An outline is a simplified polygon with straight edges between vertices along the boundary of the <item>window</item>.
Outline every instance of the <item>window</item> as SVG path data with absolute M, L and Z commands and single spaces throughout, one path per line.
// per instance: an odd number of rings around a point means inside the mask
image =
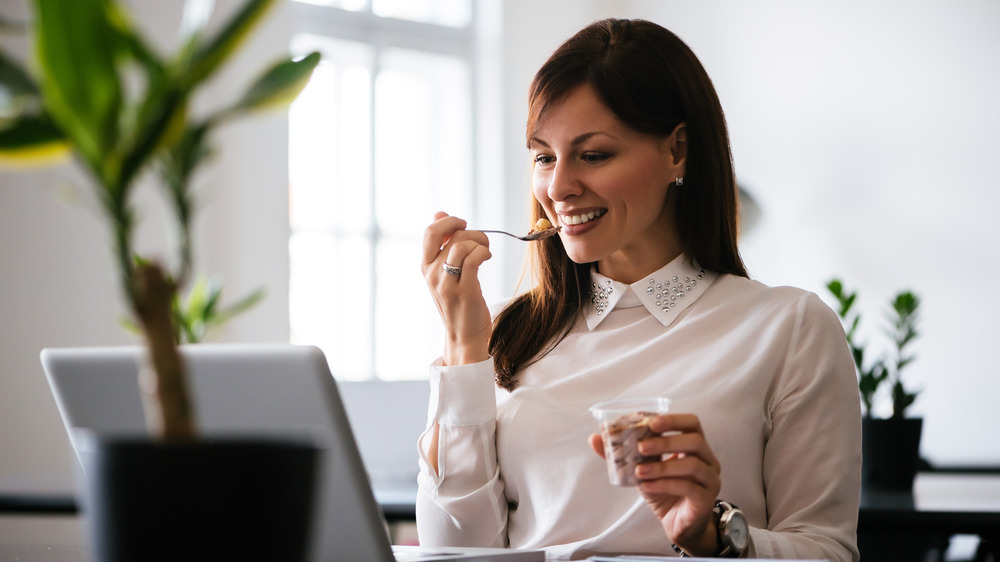
M 289 119 L 290 227 L 290 324 L 292 343 L 316 345 L 325 351 L 335 376 L 342 379 L 405 379 L 425 376 L 427 363 L 441 348 L 442 334 L 440 322 L 419 270 L 421 237 L 434 212 L 441 209 L 474 220 L 477 205 L 474 132 L 475 51 L 472 0 L 300 0 L 294 4 L 296 31 L 292 48 L 297 55 L 319 49 L 324 57 L 307 88 L 291 107 Z

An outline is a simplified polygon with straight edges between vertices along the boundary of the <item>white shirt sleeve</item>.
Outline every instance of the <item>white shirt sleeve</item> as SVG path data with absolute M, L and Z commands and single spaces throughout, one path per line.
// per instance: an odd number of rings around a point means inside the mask
M 779 380 L 768 404 L 772 429 L 764 449 L 763 476 L 767 497 L 768 529 L 751 528 L 752 556 L 764 558 L 820 558 L 839 561 L 859 559 L 855 538 L 859 499 L 861 453 L 860 442 L 860 405 L 854 367 L 840 324 L 833 312 L 811 293 L 799 301 L 798 315 Z
M 419 440 L 420 468 L 416 509 L 419 539 L 424 546 L 458 546 L 507 547 L 507 503 L 496 455 L 496 406 L 493 359 L 476 364 L 446 367 L 438 359 L 430 368 L 431 398 L 427 428 Z M 428 445 L 434 431 L 438 432 L 437 472 L 428 461 Z

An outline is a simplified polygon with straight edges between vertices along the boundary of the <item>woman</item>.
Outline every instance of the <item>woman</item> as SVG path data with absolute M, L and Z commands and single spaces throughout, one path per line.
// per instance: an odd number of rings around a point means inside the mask
M 561 46 L 540 69 L 531 85 L 527 141 L 532 160 L 533 220 L 543 217 L 562 227 L 558 235 L 531 245 L 535 286 L 492 316 L 480 290 L 476 271 L 490 256 L 487 238 L 460 219 L 439 212 L 425 233 L 422 268 L 447 330 L 444 354 L 431 368 L 432 395 L 428 428 L 420 442 L 421 458 L 417 518 L 421 543 L 546 549 L 549 558 L 584 558 L 598 553 L 857 560 L 856 531 L 860 475 L 860 409 L 853 365 L 839 320 L 814 294 L 792 288 L 770 288 L 749 279 L 738 251 L 738 199 L 726 128 L 718 98 L 699 60 L 674 34 L 649 21 L 608 19 L 588 26 Z M 672 400 L 671 412 L 656 417 L 652 428 L 659 435 L 641 442 L 642 453 L 662 459 L 638 465 L 639 488 L 610 486 L 601 453 L 604 447 L 587 407 L 612 397 L 666 396 Z M 749 542 L 740 533 L 743 520 L 749 524 Z

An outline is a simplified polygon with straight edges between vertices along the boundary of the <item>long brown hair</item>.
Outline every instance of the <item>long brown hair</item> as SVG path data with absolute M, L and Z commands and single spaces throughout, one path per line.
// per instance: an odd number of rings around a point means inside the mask
M 706 269 L 748 277 L 738 249 L 739 217 L 737 187 L 724 115 L 717 94 L 704 68 L 687 45 L 666 28 L 645 20 L 604 19 L 591 24 L 562 44 L 539 69 L 530 87 L 527 133 L 529 140 L 547 110 L 582 85 L 589 85 L 622 122 L 639 132 L 666 139 L 678 124 L 686 123 L 688 147 L 683 187 L 676 187 L 675 225 L 685 254 Z M 590 264 L 577 264 L 568 258 L 559 237 L 533 243 L 527 259 L 535 278 L 533 288 L 517 298 L 496 318 L 490 344 L 498 385 L 509 390 L 516 388 L 518 371 L 552 349 L 570 331 L 590 297 Z M 530 215 L 533 222 L 544 215 L 540 203 L 533 201 Z

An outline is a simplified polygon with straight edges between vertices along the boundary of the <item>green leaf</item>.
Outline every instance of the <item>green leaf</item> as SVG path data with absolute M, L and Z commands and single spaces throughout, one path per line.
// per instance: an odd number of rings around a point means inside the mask
M 199 276 L 193 284 L 185 300 L 185 303 L 182 309 L 186 317 L 192 317 L 201 316 L 206 298 L 208 284 L 204 278 Z
M 136 267 L 150 266 L 150 265 L 154 264 L 153 260 L 148 259 L 141 256 L 135 253 L 132 260 Z
M 892 305 L 900 319 L 905 319 L 915 314 L 919 304 L 919 299 L 911 292 L 907 291 L 897 295 L 893 301 Z
M 34 96 L 39 94 L 38 88 L 35 82 L 24 68 L 12 58 L 2 51 L 0 51 L 0 86 L 5 90 L 7 95 L 13 98 L 25 95 L 29 95 Z
M 134 60 L 139 62 L 145 71 L 151 87 L 155 88 L 165 77 L 165 61 L 158 55 L 141 34 L 130 16 L 118 2 L 110 2 L 107 6 L 106 12 L 109 25 L 115 29 L 121 40 L 121 47 L 129 52 Z
M 877 380 L 869 374 L 864 374 L 859 380 L 859 388 L 862 394 L 863 395 L 868 396 L 873 395 L 877 388 Z
M 206 41 L 198 41 L 198 46 L 185 51 L 182 59 L 177 62 L 180 81 L 184 89 L 191 89 L 217 70 L 220 65 L 241 45 L 268 11 L 277 4 L 277 0 L 249 0 L 229 21 L 214 38 Z
M 262 287 L 234 304 L 220 310 L 212 319 L 210 323 L 213 326 L 220 325 L 230 320 L 234 317 L 246 311 L 254 306 L 266 297 L 266 292 Z
M 890 373 L 888 369 L 884 363 L 880 361 L 877 366 L 873 368 L 873 372 L 876 382 L 880 384 L 888 379 Z
M 140 326 L 134 321 L 130 318 L 122 315 L 119 319 L 119 323 L 125 330 L 134 335 L 142 335 L 142 330 Z
M 193 54 L 199 47 L 204 40 L 204 36 L 211 20 L 211 16 L 214 8 L 215 0 L 185 0 L 185 4 L 181 22 L 179 37 L 181 41 L 181 46 L 176 55 L 176 61 L 190 61 Z
M 127 183 L 146 165 L 156 150 L 162 145 L 171 143 L 181 133 L 187 114 L 186 107 L 190 92 L 183 90 L 168 72 L 165 60 L 150 45 L 132 22 L 129 14 L 116 3 L 112 3 L 108 11 L 110 24 L 115 28 L 121 39 L 123 51 L 129 55 L 128 61 L 138 63 L 145 79 L 143 94 L 122 116 L 120 126 L 122 131 L 118 144 L 121 148 L 122 169 L 120 183 Z
M 903 334 L 897 334 L 895 340 L 898 349 L 902 350 L 919 335 L 916 331 L 911 329 L 907 329 Z
M 314 70 L 320 61 L 320 53 L 314 52 L 299 60 L 285 60 L 274 65 L 255 81 L 240 101 L 235 104 L 228 113 L 263 109 L 288 105 L 298 96 L 308 83 Z
M 121 47 L 118 35 L 108 20 L 108 0 L 34 0 L 36 19 L 35 49 L 40 70 L 39 85 L 47 108 L 53 119 L 92 168 L 103 171 L 101 163 L 112 150 L 117 134 L 117 122 L 122 100 L 122 92 L 115 65 Z
M 847 320 L 850 311 L 857 297 L 857 293 L 849 293 L 845 291 L 843 284 L 840 280 L 835 278 L 827 283 L 827 287 L 831 294 L 835 297 L 838 302 L 839 306 L 838 314 L 842 320 Z M 855 318 L 855 323 L 858 321 Z
M 216 309 L 220 300 L 222 292 L 222 288 L 220 284 L 216 282 L 211 284 L 211 289 L 202 311 L 202 317 L 206 325 L 211 324 L 217 315 Z
M 839 299 L 842 294 L 843 288 L 842 282 L 838 279 L 833 279 L 827 283 L 827 287 L 833 295 Z
M 221 298 L 222 288 L 220 284 L 213 280 L 206 280 L 203 276 L 199 276 L 192 286 L 182 306 L 178 300 L 174 307 L 174 313 L 178 326 L 182 327 L 179 342 L 182 340 L 188 343 L 198 343 L 204 340 L 209 330 L 224 324 L 237 315 L 243 313 L 264 298 L 265 294 L 264 289 L 259 289 L 236 303 L 222 309 L 218 311 L 218 304 Z
M 26 167 L 43 165 L 65 159 L 69 154 L 69 146 L 62 132 L 45 116 L 32 116 L 19 119 L 0 130 L 0 167 Z
M 911 393 L 905 390 L 901 382 L 898 381 L 894 384 L 892 393 L 893 403 L 893 417 L 900 418 L 905 417 L 906 410 L 913 404 L 919 391 Z
M 176 141 L 169 146 L 162 156 L 163 172 L 167 182 L 167 187 L 174 191 L 171 195 L 176 198 L 181 187 L 187 185 L 189 179 L 194 170 L 212 153 L 207 143 L 210 124 L 207 122 L 198 124 L 188 124 L 186 128 Z M 175 206 L 184 202 L 175 199 Z M 189 210 L 180 208 L 177 212 L 186 212 Z
M 843 313 L 845 315 L 850 311 L 854 304 L 858 293 L 851 293 L 846 295 L 842 301 Z
M 860 323 L 860 316 L 855 316 L 847 333 L 847 337 L 848 341 L 853 341 L 855 335 Z
M 862 369 L 864 354 L 864 348 L 859 346 L 851 345 L 850 347 L 855 364 L 859 371 Z
M 132 144 L 124 150 L 119 170 L 114 179 L 114 185 L 124 187 L 135 177 L 165 140 L 169 139 L 171 131 L 183 125 L 183 121 L 186 114 L 186 98 L 181 92 L 171 89 L 158 98 L 149 98 L 146 110 L 142 119 L 137 125 L 138 134 Z
M 916 358 L 912 356 L 904 357 L 901 356 L 897 361 L 897 370 L 901 370 Z

